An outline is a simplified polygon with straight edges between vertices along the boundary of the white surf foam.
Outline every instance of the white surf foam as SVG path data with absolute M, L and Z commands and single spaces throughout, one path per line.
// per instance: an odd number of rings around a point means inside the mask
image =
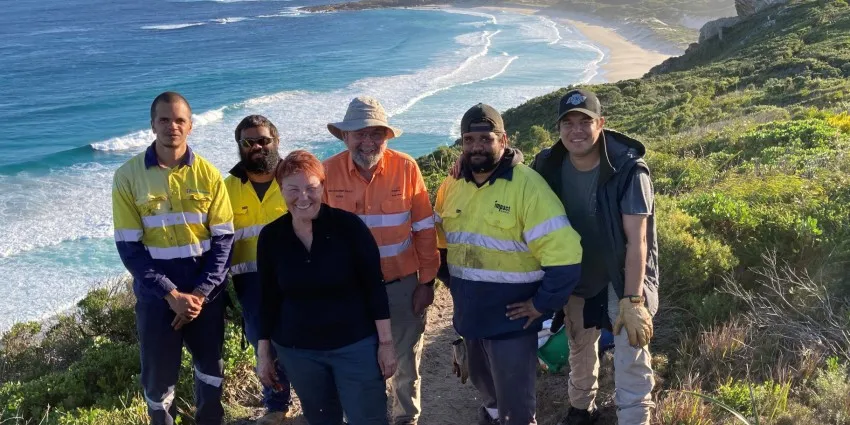
M 548 27 L 553 31 L 553 36 L 549 44 L 552 45 L 556 44 L 563 39 L 561 35 L 557 24 L 552 20 L 546 17 L 540 16 L 541 21 Z
M 275 14 L 270 14 L 258 15 L 257 18 L 270 18 L 291 17 L 295 17 L 304 16 L 310 14 L 310 13 L 302 10 L 298 7 L 289 7 Z
M 118 151 L 134 149 L 149 145 L 154 139 L 154 133 L 150 130 L 141 130 L 127 135 L 111 138 L 103 141 L 90 144 L 93 149 L 100 151 Z
M 491 14 L 482 12 L 463 9 L 445 8 L 423 8 L 419 10 L 433 10 L 440 11 L 446 13 L 465 15 L 486 18 L 491 25 L 497 25 L 498 23 L 497 17 Z
M 99 151 L 121 151 L 136 150 L 150 145 L 155 137 L 151 130 L 141 130 L 129 134 L 112 138 L 102 141 L 91 143 L 89 147 Z M 212 110 L 199 114 L 192 114 L 193 127 L 198 127 L 208 125 L 222 120 L 224 116 L 224 112 L 227 107 L 222 107 L 217 109 Z
M 223 107 L 216 109 L 212 110 L 199 114 L 193 114 L 192 117 L 193 126 L 202 126 L 217 122 L 221 120 L 224 116 L 224 112 L 227 107 Z
M 578 40 L 571 40 L 564 43 L 567 46 L 576 49 L 583 50 L 595 53 L 595 58 L 586 63 L 584 67 L 585 72 L 584 76 L 579 83 L 583 84 L 588 83 L 599 74 L 599 69 L 601 64 L 606 58 L 605 53 L 598 47 L 588 41 Z
M 235 23 L 247 20 L 249 18 L 243 17 L 229 17 L 225 18 L 213 19 L 210 21 L 220 24 L 224 25 L 225 24 Z
M 195 22 L 191 23 L 169 24 L 156 25 L 152 25 L 142 26 L 141 29 L 148 30 L 175 30 L 193 27 L 205 25 L 205 23 L 201 22 Z

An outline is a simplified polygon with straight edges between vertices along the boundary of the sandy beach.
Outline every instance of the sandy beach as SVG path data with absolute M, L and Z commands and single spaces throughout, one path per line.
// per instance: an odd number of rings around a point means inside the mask
M 601 78 L 608 82 L 614 82 L 626 79 L 640 78 L 653 67 L 661 63 L 669 57 L 670 46 L 662 46 L 644 39 L 640 43 L 630 40 L 620 33 L 618 28 L 604 26 L 578 16 L 571 16 L 566 12 L 558 11 L 553 13 L 548 10 L 516 6 L 518 7 L 478 7 L 473 9 L 490 12 L 501 11 L 534 15 L 543 15 L 559 23 L 571 26 L 579 31 L 589 40 L 604 50 L 605 58 L 601 64 Z

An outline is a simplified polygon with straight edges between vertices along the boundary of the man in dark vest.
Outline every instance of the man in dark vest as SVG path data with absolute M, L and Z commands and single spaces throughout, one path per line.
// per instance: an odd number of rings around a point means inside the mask
M 658 254 L 654 213 L 654 197 L 649 170 L 643 159 L 645 148 L 641 143 L 622 134 L 604 129 L 605 122 L 597 95 L 585 90 L 571 90 L 560 100 L 558 115 L 559 140 L 554 146 L 539 153 L 532 164 L 563 202 L 570 222 L 580 235 L 583 251 L 580 282 L 555 322 L 563 320 L 570 347 L 569 412 L 559 425 L 581 425 L 593 423 L 598 415 L 595 402 L 598 386 L 599 361 L 597 347 L 601 328 L 613 327 L 615 338 L 615 396 L 619 425 L 649 425 L 653 404 L 651 396 L 654 380 L 648 344 L 653 334 L 652 317 L 658 308 Z

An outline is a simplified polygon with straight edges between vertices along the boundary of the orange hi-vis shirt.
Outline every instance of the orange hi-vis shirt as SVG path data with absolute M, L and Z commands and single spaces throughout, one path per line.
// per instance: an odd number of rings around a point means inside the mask
M 413 158 L 403 153 L 387 149 L 377 167 L 370 183 L 359 173 L 347 150 L 324 161 L 326 174 L 324 202 L 331 206 L 357 214 L 370 229 L 379 247 L 383 274 L 387 283 L 418 272 L 419 283 L 425 283 L 435 279 L 440 262 L 432 207 L 424 181 L 417 164 Z

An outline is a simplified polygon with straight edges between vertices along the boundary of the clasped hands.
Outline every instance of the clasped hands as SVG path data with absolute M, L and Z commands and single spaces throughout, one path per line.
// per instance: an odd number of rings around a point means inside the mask
M 203 307 L 205 297 L 200 291 L 196 290 L 191 293 L 182 293 L 175 289 L 165 297 L 171 310 L 175 311 L 175 317 L 171 324 L 174 329 L 178 330 L 193 320 L 198 317 Z

